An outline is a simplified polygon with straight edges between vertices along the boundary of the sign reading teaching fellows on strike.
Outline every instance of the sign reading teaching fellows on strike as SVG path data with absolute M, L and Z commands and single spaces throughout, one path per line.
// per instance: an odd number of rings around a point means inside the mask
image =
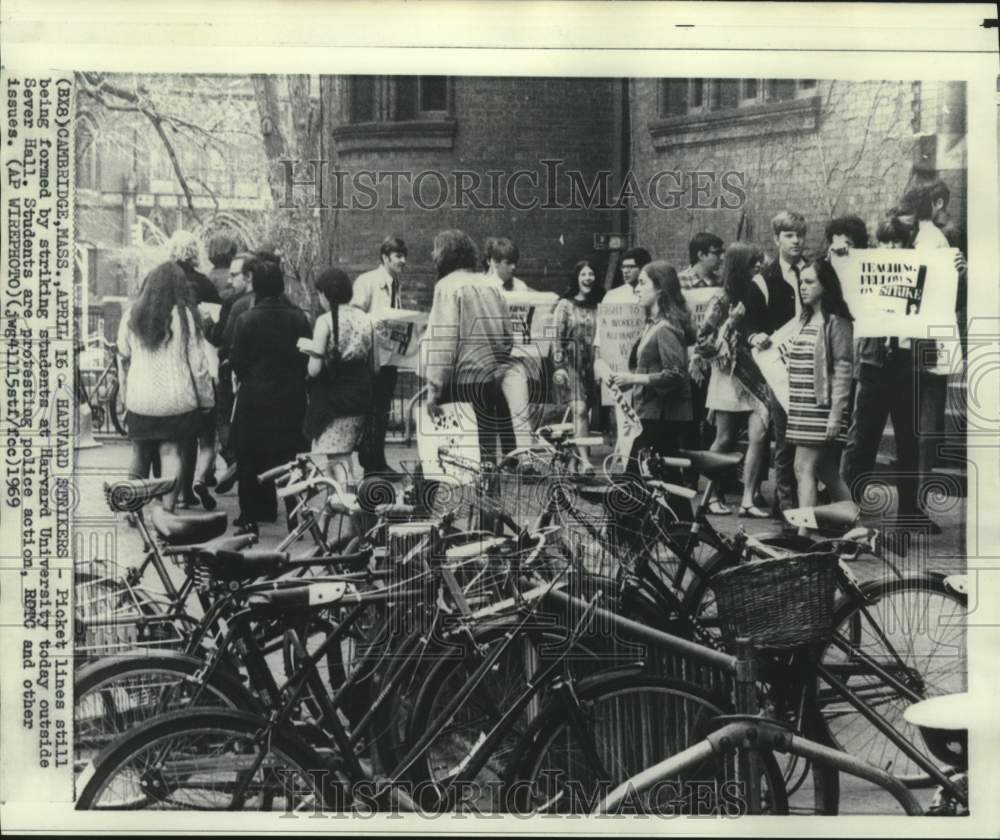
M 878 337 L 929 338 L 958 334 L 955 310 L 957 290 L 957 274 L 954 249 L 919 250 L 881 249 L 854 250 L 833 262 L 842 285 L 845 299 L 854 318 L 854 338 Z

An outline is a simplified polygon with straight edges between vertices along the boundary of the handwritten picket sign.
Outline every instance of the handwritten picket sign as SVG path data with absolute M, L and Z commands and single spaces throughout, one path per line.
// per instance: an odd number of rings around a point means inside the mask
M 614 372 L 604 359 L 596 359 L 595 364 L 595 373 L 602 384 L 608 391 L 611 396 L 616 418 L 617 439 L 615 449 L 616 460 L 621 464 L 626 464 L 634 442 L 642 431 L 641 421 L 632 404 L 631 391 L 626 392 L 616 385 L 608 383 L 608 379 Z
M 631 350 L 641 333 L 645 322 L 645 315 L 642 306 L 636 303 L 600 303 L 597 308 L 597 333 L 600 337 L 599 352 L 601 361 L 605 363 L 610 371 L 618 373 L 628 372 L 628 363 Z M 602 405 L 611 406 L 616 405 L 615 398 L 602 378 Z M 599 377 L 595 363 L 595 376 Z

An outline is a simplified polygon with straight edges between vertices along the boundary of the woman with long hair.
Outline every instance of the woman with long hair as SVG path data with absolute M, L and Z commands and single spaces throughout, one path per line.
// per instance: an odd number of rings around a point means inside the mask
M 328 471 L 333 478 L 346 483 L 354 480 L 351 457 L 360 444 L 366 421 L 372 409 L 374 376 L 377 370 L 374 323 L 366 312 L 349 305 L 352 295 L 352 284 L 347 274 L 339 268 L 329 268 L 318 276 L 315 285 L 323 312 L 316 320 L 312 340 L 301 339 L 298 345 L 308 353 L 309 398 L 304 430 L 313 452 L 328 456 Z
M 589 432 L 589 411 L 594 404 L 597 392 L 593 366 L 593 344 L 595 335 L 597 306 L 604 296 L 605 290 L 599 282 L 595 263 L 585 259 L 576 264 L 569 284 L 556 305 L 553 317 L 555 336 L 552 349 L 553 382 L 562 403 L 569 403 L 574 420 L 576 437 L 586 437 Z M 581 463 L 589 463 L 589 455 L 581 450 Z
M 682 447 L 686 431 L 693 416 L 691 385 L 688 373 L 688 347 L 695 339 L 691 313 L 682 294 L 677 271 L 665 261 L 654 261 L 642 268 L 636 288 L 636 295 L 646 314 L 646 323 L 630 354 L 628 373 L 614 373 L 609 378 L 609 383 L 624 389 L 633 389 L 633 405 L 642 423 L 642 431 L 633 444 L 625 474 L 637 479 L 639 475 L 638 454 L 645 447 L 665 456 L 674 455 Z M 691 520 L 690 505 L 679 499 L 675 511 L 681 519 Z M 625 533 L 637 531 L 637 523 L 627 517 L 622 521 Z M 678 474 L 676 482 L 683 485 L 683 478 Z
M 716 437 L 710 449 L 717 452 L 730 452 L 735 449 L 738 431 L 745 420 L 748 427 L 748 447 L 744 469 L 744 487 L 738 515 L 754 518 L 768 518 L 768 513 L 760 509 L 754 501 L 759 491 L 767 434 L 768 415 L 766 406 L 759 402 L 736 377 L 733 368 L 738 347 L 746 338 L 743 323 L 747 298 L 754 276 L 759 272 L 764 255 L 757 246 L 744 242 L 734 242 L 726 249 L 722 272 L 723 288 L 710 302 L 699 332 L 694 354 L 700 365 L 692 367 L 694 375 L 709 376 L 706 406 L 712 413 L 716 429 Z M 718 515 L 730 514 L 730 510 L 718 497 L 710 502 L 709 512 Z
M 793 337 L 788 356 L 789 398 L 787 440 L 796 446 L 794 465 L 800 506 L 807 507 L 817 504 L 817 483 L 822 480 L 833 501 L 849 501 L 851 494 L 839 471 L 839 457 L 849 425 L 851 380 L 853 371 L 853 318 L 845 301 L 838 277 L 830 263 L 820 260 L 801 270 L 799 292 L 802 307 L 797 332 Z
M 184 271 L 175 263 L 167 262 L 156 267 L 145 279 L 138 298 L 120 324 L 118 339 L 119 354 L 123 365 L 122 377 L 129 434 L 133 450 L 130 476 L 139 479 L 147 478 L 158 454 L 165 477 L 174 476 L 178 479 L 173 490 L 162 499 L 168 512 L 176 508 L 178 493 L 191 482 L 195 466 L 195 450 L 190 444 L 198 435 L 202 422 L 201 413 L 215 404 L 205 343 Z

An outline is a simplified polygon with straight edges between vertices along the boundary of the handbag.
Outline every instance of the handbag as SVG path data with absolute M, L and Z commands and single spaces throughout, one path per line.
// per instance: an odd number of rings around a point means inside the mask
M 185 358 L 196 402 L 196 410 L 202 423 L 208 423 L 213 416 L 214 410 L 214 406 L 204 406 L 199 393 L 198 384 L 194 374 L 189 355 L 189 341 L 185 341 Z M 210 382 L 210 386 L 213 390 L 214 397 L 214 385 Z

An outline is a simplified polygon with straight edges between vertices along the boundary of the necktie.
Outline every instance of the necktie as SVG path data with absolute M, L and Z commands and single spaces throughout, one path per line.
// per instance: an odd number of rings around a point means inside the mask
M 398 295 L 399 291 L 398 286 L 398 278 L 393 277 L 391 284 L 390 306 L 394 309 L 398 309 Z
M 795 277 L 794 300 L 794 310 L 797 316 L 801 313 L 800 282 L 801 284 L 800 269 L 798 264 L 790 266 Z

